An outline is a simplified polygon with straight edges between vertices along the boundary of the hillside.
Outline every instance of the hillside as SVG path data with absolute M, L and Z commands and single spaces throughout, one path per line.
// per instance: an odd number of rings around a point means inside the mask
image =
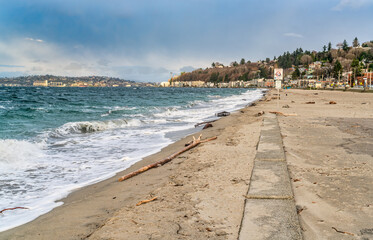
M 373 72 L 373 41 L 366 42 L 360 45 L 356 37 L 350 47 L 345 39 L 342 43 L 335 44 L 337 48 L 332 48 L 332 44 L 324 45 L 321 51 L 310 51 L 299 48 L 292 52 L 285 52 L 277 58 L 275 56 L 272 60 L 267 57 L 265 61 L 247 62 L 243 59 L 238 63 L 234 60 L 229 67 L 217 62 L 212 63 L 212 67 L 204 69 L 198 69 L 187 73 L 183 73 L 179 76 L 174 77 L 172 81 L 198 81 L 218 83 L 223 82 L 238 81 L 236 80 L 248 81 L 259 78 L 273 78 L 273 69 L 279 67 L 284 69 L 284 74 L 288 79 L 311 78 L 325 77 L 328 78 L 346 77 L 347 73 L 353 73 L 354 77 L 361 76 L 365 68 Z

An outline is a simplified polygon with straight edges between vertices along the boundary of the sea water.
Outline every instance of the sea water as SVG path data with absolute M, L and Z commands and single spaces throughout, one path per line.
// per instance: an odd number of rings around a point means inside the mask
M 75 189 L 106 179 L 127 168 L 144 157 L 157 152 L 177 139 L 175 133 L 194 128 L 194 124 L 215 118 L 215 114 L 222 111 L 234 111 L 262 97 L 262 90 L 254 89 L 240 89 L 154 88 L 24 88 L 20 87 L 14 88 L 0 87 L 0 211 L 5 208 L 22 207 L 29 208 L 4 211 L 0 216 L 0 232 L 28 222 L 62 204 L 59 200 Z

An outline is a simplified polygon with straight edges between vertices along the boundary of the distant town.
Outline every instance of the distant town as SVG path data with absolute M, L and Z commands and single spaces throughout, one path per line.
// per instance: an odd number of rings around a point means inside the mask
M 125 80 L 117 78 L 101 76 L 74 77 L 46 75 L 40 76 L 25 76 L 10 78 L 0 78 L 0 86 L 7 87 L 152 87 L 157 86 L 153 83 L 148 83 Z
M 274 75 L 274 69 L 279 68 L 283 68 L 283 87 L 302 88 L 364 88 L 362 89 L 372 88 L 373 72 L 373 40 L 360 44 L 358 38 L 354 38 L 351 45 L 345 40 L 333 46 L 331 42 L 323 46 L 321 51 L 304 51 L 301 47 L 290 53 L 289 51 L 285 52 L 280 56 L 254 62 L 246 61 L 243 57 L 241 60 L 231 62 L 227 67 L 218 62 L 213 62 L 209 68 L 201 69 L 197 69 L 193 71 L 172 76 L 169 80 L 161 83 L 162 87 L 266 87 L 270 88 L 275 86 Z

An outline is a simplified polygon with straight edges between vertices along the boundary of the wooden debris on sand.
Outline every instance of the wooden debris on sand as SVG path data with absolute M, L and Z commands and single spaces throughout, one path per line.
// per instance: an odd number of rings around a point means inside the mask
M 287 114 L 280 112 L 274 111 L 270 111 L 270 113 L 283 116 L 297 116 L 297 114 Z
M 333 229 L 337 232 L 339 233 L 346 234 L 353 236 L 356 236 L 354 234 L 349 232 L 343 231 L 341 231 L 337 229 L 334 227 L 331 228 Z
M 261 111 L 259 112 L 254 116 L 256 116 L 258 117 L 265 114 L 265 112 L 263 111 Z
M 309 102 L 304 103 L 306 104 L 315 104 L 315 102 L 313 101 L 309 101 Z
M 136 204 L 136 206 L 139 206 L 146 203 L 156 200 L 158 197 L 154 197 L 154 198 L 146 200 L 141 201 Z
M 228 116 L 231 114 L 229 112 L 225 111 L 221 112 L 220 112 L 215 115 L 218 117 L 223 117 Z
M 208 123 L 202 128 L 203 130 L 209 128 L 214 126 L 210 123 Z
M 211 123 L 216 121 L 219 119 L 214 119 L 216 120 L 207 121 L 195 124 L 194 126 L 197 127 L 201 125 Z
M 135 176 L 150 169 L 158 167 L 163 165 L 169 162 L 176 157 L 181 154 L 195 147 L 201 143 L 203 143 L 217 139 L 217 136 L 203 140 L 201 140 L 201 138 L 202 134 L 197 138 L 199 139 L 195 139 L 193 136 L 193 143 L 187 146 L 178 152 L 175 153 L 171 155 L 165 159 L 149 165 L 143 167 L 126 175 L 119 178 L 118 181 L 120 182 Z
M 0 211 L 0 215 L 1 214 L 5 211 L 11 210 L 22 209 L 29 209 L 25 207 L 15 207 L 13 208 L 7 208 Z
M 330 101 L 329 104 L 338 104 L 334 101 Z

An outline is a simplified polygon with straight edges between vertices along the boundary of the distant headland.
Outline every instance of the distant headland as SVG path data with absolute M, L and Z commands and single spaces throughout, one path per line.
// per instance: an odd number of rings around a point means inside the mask
M 64 76 L 42 75 L 36 75 L 34 76 L 25 76 L 10 78 L 0 78 L 0 86 L 17 87 L 74 87 L 144 87 L 148 86 L 153 87 L 154 85 L 153 83 L 149 83 L 139 82 L 110 77 L 102 76 L 71 77 Z

